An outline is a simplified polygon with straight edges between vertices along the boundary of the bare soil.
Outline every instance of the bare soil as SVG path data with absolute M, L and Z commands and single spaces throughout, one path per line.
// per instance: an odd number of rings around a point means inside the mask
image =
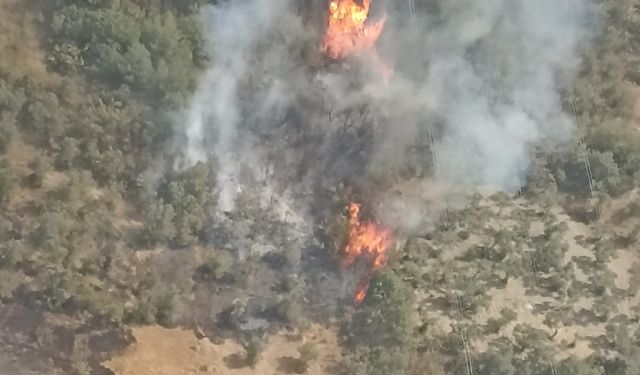
M 136 342 L 121 353 L 102 364 L 117 375 L 132 375 L 145 374 L 150 375 L 201 374 L 239 375 L 258 374 L 262 375 L 300 373 L 296 367 L 299 360 L 298 348 L 305 343 L 312 343 L 317 350 L 318 358 L 312 362 L 305 373 L 312 375 L 326 374 L 328 368 L 340 358 L 338 339 L 334 331 L 317 325 L 312 325 L 300 335 L 293 335 L 287 332 L 281 332 L 269 338 L 259 360 L 253 368 L 245 364 L 245 351 L 242 345 L 232 340 L 226 340 L 217 344 L 204 337 L 198 338 L 194 332 L 178 328 L 170 329 L 154 326 L 133 328 L 133 334 Z

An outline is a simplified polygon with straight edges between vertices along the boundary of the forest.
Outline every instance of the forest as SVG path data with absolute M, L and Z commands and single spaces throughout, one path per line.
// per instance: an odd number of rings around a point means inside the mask
M 640 163 L 640 4 L 634 0 L 594 0 L 601 27 L 579 50 L 581 65 L 575 80 L 561 91 L 562 108 L 575 123 L 576 131 L 562 148 L 532 148 L 530 170 L 518 192 L 473 193 L 463 206 L 447 209 L 432 228 L 403 232 L 384 267 L 372 273 L 365 300 L 355 306 L 345 292 L 339 253 L 348 238 L 350 182 L 366 197 L 369 189 L 390 184 L 395 177 L 375 175 L 370 186 L 337 172 L 333 161 L 320 160 L 315 149 L 307 155 L 309 164 L 334 174 L 318 182 L 304 170 L 287 170 L 287 178 L 298 178 L 321 193 L 312 204 L 318 215 L 307 223 L 314 236 L 299 238 L 288 220 L 261 206 L 259 191 L 241 190 L 232 211 L 218 214 L 220 161 L 210 158 L 182 166 L 186 137 L 180 123 L 208 67 L 216 63 L 201 14 L 205 8 L 223 6 L 214 0 L 0 0 L 1 25 L 0 88 L 0 346 L 0 367 L 14 374 L 125 374 L 106 368 L 103 363 L 135 342 L 131 327 L 184 328 L 215 340 L 235 340 L 242 348 L 232 368 L 254 371 L 266 357 L 272 338 L 285 331 L 297 338 L 298 354 L 281 363 L 280 373 L 316 373 L 360 375 L 521 374 L 640 374 Z M 337 113 L 341 134 L 354 146 L 368 135 L 356 110 Z M 337 336 L 336 358 L 328 361 L 325 347 L 304 336 L 316 324 Z M 325 11 L 325 1 L 296 2 L 306 18 Z M 323 64 L 318 51 L 294 50 L 315 69 Z M 438 12 L 439 0 L 414 0 L 417 11 Z M 290 133 L 293 143 L 319 139 L 303 129 Z M 269 248 L 251 251 L 264 238 L 269 238 Z M 364 151 L 349 149 L 344 154 L 362 155 Z

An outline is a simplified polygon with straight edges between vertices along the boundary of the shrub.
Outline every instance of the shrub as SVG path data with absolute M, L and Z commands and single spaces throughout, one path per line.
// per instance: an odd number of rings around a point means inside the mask
M 0 162 L 0 204 L 8 202 L 14 190 L 16 183 L 16 178 L 12 168 L 8 160 L 2 159 Z

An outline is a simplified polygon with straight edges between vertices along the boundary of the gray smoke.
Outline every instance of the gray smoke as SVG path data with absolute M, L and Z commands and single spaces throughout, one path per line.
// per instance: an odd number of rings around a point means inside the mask
M 392 1 L 374 0 L 374 19 L 386 11 L 389 18 L 377 47 L 382 60 L 395 69 L 388 83 L 379 75 L 369 53 L 331 64 L 319 54 L 326 4 L 322 0 L 301 5 L 296 0 L 239 0 L 219 3 L 203 11 L 212 60 L 210 69 L 203 77 L 186 116 L 187 147 L 184 156 L 189 163 L 212 159 L 217 165 L 219 211 L 232 211 L 238 194 L 248 189 L 257 191 L 263 208 L 278 210 L 283 217 L 298 211 L 300 221 L 313 193 L 338 184 L 354 185 L 377 195 L 383 207 L 373 208 L 403 228 L 424 223 L 423 207 L 433 204 L 433 191 L 445 195 L 451 185 L 463 190 L 487 184 L 510 192 L 525 182 L 533 147 L 543 143 L 549 148 L 570 138 L 573 124 L 562 108 L 561 92 L 569 87 L 579 65 L 578 47 L 589 38 L 594 14 L 590 0 L 452 0 L 418 3 L 416 22 L 412 24 L 409 7 Z M 439 167 L 435 168 L 431 159 L 435 153 Z
M 259 150 L 254 148 L 258 135 L 244 134 L 244 138 L 239 133 L 239 126 L 244 119 L 241 107 L 247 81 L 255 77 L 257 85 L 267 85 L 263 101 L 256 109 L 256 113 L 268 113 L 288 104 L 287 95 L 273 69 L 286 69 L 291 61 L 282 50 L 292 41 L 287 35 L 300 35 L 303 30 L 296 17 L 285 19 L 290 13 L 287 1 L 256 0 L 252 1 L 223 2 L 218 5 L 205 8 L 203 17 L 213 63 L 201 81 L 188 112 L 186 132 L 188 140 L 186 158 L 189 163 L 208 160 L 213 155 L 219 167 L 217 174 L 219 193 L 219 208 L 223 211 L 233 210 L 236 195 L 243 189 L 239 175 L 243 166 L 251 166 L 254 173 L 262 166 Z M 284 38 L 262 46 L 267 35 L 272 36 L 278 35 Z M 260 48 L 272 49 L 268 53 L 257 54 Z M 257 61 L 257 57 L 265 57 L 272 60 Z
M 436 93 L 440 107 L 437 111 L 446 125 L 439 145 L 443 178 L 453 182 L 494 185 L 509 190 L 518 189 L 524 181 L 528 168 L 531 147 L 540 142 L 560 142 L 568 139 L 572 129 L 571 121 L 563 111 L 559 92 L 569 83 L 578 66 L 577 49 L 588 33 L 586 28 L 590 13 L 587 0 L 537 1 L 489 0 L 483 1 L 454 0 L 442 2 L 442 21 L 428 31 L 428 54 L 430 61 L 427 83 Z

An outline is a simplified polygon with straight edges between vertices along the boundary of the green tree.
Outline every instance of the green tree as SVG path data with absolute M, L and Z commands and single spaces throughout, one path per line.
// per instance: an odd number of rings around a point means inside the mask
M 14 189 L 16 185 L 16 178 L 12 168 L 9 161 L 5 159 L 0 159 L 0 205 L 8 202 Z
M 26 276 L 20 272 L 11 271 L 7 270 L 0 270 L 0 299 L 7 299 L 12 298 L 13 294 L 24 281 Z
M 29 165 L 32 171 L 29 177 L 29 182 L 33 187 L 38 188 L 42 187 L 46 176 L 50 169 L 50 165 L 48 161 L 45 157 L 38 156 Z
M 176 235 L 176 229 L 173 221 L 175 217 L 175 213 L 173 206 L 165 204 L 161 202 L 155 202 L 150 204 L 144 214 L 144 226 L 142 236 L 144 242 L 150 245 L 164 244 L 174 239 Z
M 411 314 L 412 295 L 399 277 L 391 271 L 386 271 L 374 277 L 372 281 L 366 298 L 359 308 L 350 327 L 350 331 L 357 337 L 357 341 L 368 345 L 392 347 L 404 347 L 411 344 L 411 333 L 413 329 L 413 321 Z
M 66 137 L 60 142 L 58 154 L 56 154 L 55 163 L 57 168 L 64 169 L 68 169 L 73 167 L 80 152 L 78 145 L 78 140 L 74 138 Z
M 65 107 L 60 101 L 56 93 L 40 90 L 34 87 L 29 87 L 28 94 L 28 99 L 24 107 L 22 114 L 21 122 L 33 130 L 32 135 L 35 135 L 35 141 L 41 146 L 49 146 L 53 140 L 59 139 L 69 128 L 70 122 L 65 112 Z
M 3 115 L 0 119 L 0 154 L 6 153 L 9 147 L 15 136 L 16 131 L 14 122 Z
M 478 375 L 515 375 L 517 370 L 512 364 L 512 359 L 513 353 L 511 352 L 488 351 L 475 358 L 474 359 L 474 365 L 477 370 Z
M 573 358 L 569 358 L 560 364 L 557 369 L 559 375 L 603 375 L 604 373 L 603 369 L 599 366 L 595 366 L 585 361 L 580 360 Z
M 207 165 L 203 163 L 199 163 L 193 167 L 181 173 L 174 177 L 160 189 L 160 197 L 168 204 L 173 206 L 175 213 L 174 222 L 177 233 L 172 242 L 177 246 L 186 246 L 196 242 L 204 225 L 207 214 L 208 203 L 210 198 L 209 171 Z
M 246 357 L 245 357 L 247 365 L 253 368 L 257 364 L 261 357 L 261 354 L 264 349 L 264 342 L 258 337 L 254 335 L 245 346 Z
M 354 353 L 343 359 L 339 371 L 339 375 L 386 375 L 391 374 L 398 375 L 402 375 L 406 374 L 409 361 L 408 354 L 399 348 L 390 348 L 378 346 L 369 347 L 363 346 L 357 348 Z
M 616 194 L 620 193 L 619 188 L 622 182 L 622 176 L 614 155 L 611 151 L 602 152 L 596 151 L 590 151 L 589 159 L 591 164 L 591 167 L 597 189 L 611 194 Z

